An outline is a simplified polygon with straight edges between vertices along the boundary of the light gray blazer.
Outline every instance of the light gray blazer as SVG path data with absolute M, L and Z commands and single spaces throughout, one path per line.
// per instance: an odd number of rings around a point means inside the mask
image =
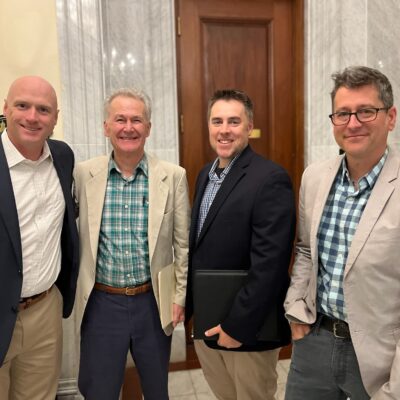
M 388 157 L 374 187 L 359 223 L 350 248 L 344 274 L 344 295 L 351 335 L 360 368 L 363 383 L 372 400 L 400 400 L 400 199 L 400 156 L 390 148 Z M 286 315 L 289 319 L 311 324 L 316 321 L 316 306 L 318 263 L 317 233 L 325 204 L 331 187 L 343 157 L 339 155 L 336 159 L 312 165 L 307 168 L 303 175 L 300 192 L 298 235 L 296 247 L 296 255 L 291 282 L 285 302 Z
M 148 162 L 149 184 L 149 203 L 148 236 L 151 277 L 154 294 L 160 311 L 158 283 L 158 274 L 161 269 L 174 262 L 176 290 L 173 301 L 180 306 L 185 306 L 188 257 L 188 240 L 190 211 L 186 171 L 181 167 L 158 159 L 146 154 Z M 80 266 L 75 306 L 77 327 L 79 330 L 87 302 L 95 282 L 98 241 L 108 174 L 108 165 L 110 156 L 101 156 L 77 164 L 74 173 L 76 189 L 76 194 L 79 206 Z M 168 336 L 173 332 L 172 324 L 163 329 Z

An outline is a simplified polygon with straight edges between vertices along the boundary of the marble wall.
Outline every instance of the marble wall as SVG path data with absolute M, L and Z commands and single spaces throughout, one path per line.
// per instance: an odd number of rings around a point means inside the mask
M 77 160 L 80 161 L 110 151 L 108 143 L 103 134 L 103 100 L 111 92 L 119 88 L 136 86 L 146 91 L 152 100 L 153 107 L 152 130 L 146 146 L 147 150 L 163 159 L 177 163 L 179 159 L 175 45 L 174 0 L 56 0 L 59 38 L 64 124 L 64 138 L 74 149 Z
M 396 103 L 400 108 L 400 75 L 397 70 L 400 60 L 400 52 L 397 47 L 400 37 L 400 28 L 398 22 L 400 18 L 400 7 L 397 0 L 388 0 L 384 2 L 377 0 L 306 0 L 305 20 L 305 61 L 306 65 L 305 88 L 305 160 L 306 165 L 312 162 L 322 160 L 337 154 L 338 148 L 333 137 L 331 124 L 328 116 L 331 112 L 331 106 L 330 93 L 332 86 L 331 74 L 350 65 L 366 65 L 381 70 L 390 80 L 392 84 Z M 400 150 L 400 122 L 399 127 L 390 134 L 390 143 Z

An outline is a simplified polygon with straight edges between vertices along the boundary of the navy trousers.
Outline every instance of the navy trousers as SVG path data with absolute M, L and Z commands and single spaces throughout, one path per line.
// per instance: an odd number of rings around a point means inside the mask
M 81 328 L 81 350 L 78 386 L 83 396 L 88 400 L 118 400 L 123 381 L 128 349 L 130 351 L 138 371 L 145 400 L 168 400 L 168 372 L 171 344 L 171 336 L 166 336 L 162 329 L 158 311 L 153 292 L 149 292 L 132 296 L 111 294 L 93 289 L 86 309 Z

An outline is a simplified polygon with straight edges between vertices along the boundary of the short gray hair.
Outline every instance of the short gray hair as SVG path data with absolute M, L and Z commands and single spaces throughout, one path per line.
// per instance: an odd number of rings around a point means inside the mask
M 104 103 L 104 119 L 107 119 L 109 112 L 109 108 L 113 100 L 118 97 L 126 97 L 135 99 L 141 101 L 144 105 L 144 115 L 148 122 L 152 121 L 151 120 L 151 101 L 149 96 L 142 90 L 135 88 L 120 88 L 111 93 L 106 99 Z
M 331 76 L 334 82 L 334 86 L 332 92 L 331 91 L 332 106 L 337 92 L 341 87 L 345 87 L 349 89 L 354 89 L 369 85 L 373 85 L 377 89 L 379 98 L 382 102 L 385 108 L 389 108 L 392 107 L 394 103 L 392 86 L 388 78 L 381 72 L 379 70 L 364 66 L 350 66 L 341 71 L 335 73 Z

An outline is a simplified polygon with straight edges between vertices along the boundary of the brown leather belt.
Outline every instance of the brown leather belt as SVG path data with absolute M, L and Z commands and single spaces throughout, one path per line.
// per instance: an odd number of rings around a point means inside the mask
M 333 333 L 333 334 L 336 338 L 347 339 L 351 339 L 351 333 L 350 335 L 349 325 L 344 321 L 337 319 L 333 319 L 325 315 L 321 314 L 319 314 L 320 318 L 320 322 L 319 326 L 320 328 L 328 331 Z
M 37 303 L 48 295 L 52 289 L 52 287 L 49 288 L 49 289 L 43 292 L 29 297 L 21 298 L 18 307 L 19 311 L 25 310 L 30 307 Z
M 96 282 L 94 286 L 95 289 L 108 293 L 113 294 L 125 295 L 129 296 L 133 296 L 141 293 L 145 293 L 150 291 L 152 287 L 151 282 L 149 282 L 133 287 L 124 287 L 120 288 L 114 287 L 99 283 Z

